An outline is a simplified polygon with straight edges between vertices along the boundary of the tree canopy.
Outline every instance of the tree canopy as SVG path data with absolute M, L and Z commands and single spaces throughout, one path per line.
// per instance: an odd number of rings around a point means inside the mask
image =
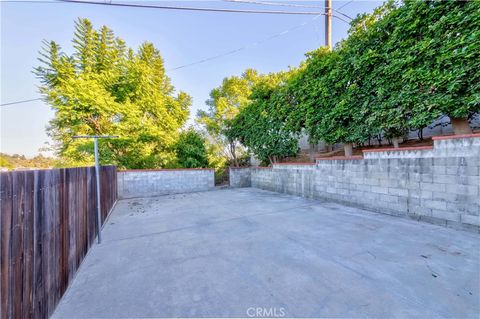
M 175 145 L 175 149 L 177 157 L 177 162 L 180 167 L 187 168 L 204 168 L 209 167 L 209 163 L 205 139 L 197 132 L 193 129 L 189 129 L 181 133 L 179 139 Z
M 455 1 L 406 1 L 400 4 L 389 1 L 370 14 L 361 15 L 353 21 L 348 37 L 339 43 L 332 52 L 322 48 L 309 54 L 301 72 L 290 88 L 302 113 L 305 127 L 313 141 L 323 140 L 330 143 L 340 143 L 362 142 L 379 133 L 389 138 L 404 136 L 409 130 L 422 129 L 443 115 L 466 119 L 480 109 L 480 80 L 478 70 L 480 66 L 480 6 L 478 1 L 463 2 Z
M 55 117 L 50 122 L 48 131 L 55 143 L 54 147 L 57 154 L 66 165 L 91 164 L 93 149 L 91 141 L 71 138 L 75 135 L 119 135 L 118 139 L 100 141 L 101 163 L 113 163 L 122 168 L 150 168 L 163 167 L 176 160 L 174 146 L 178 139 L 179 130 L 184 124 L 188 117 L 191 98 L 184 92 L 176 93 L 170 79 L 165 73 L 164 62 L 159 52 L 151 43 L 145 42 L 135 51 L 129 47 L 106 26 L 96 30 L 88 19 L 79 19 L 75 24 L 73 43 L 74 52 L 70 55 L 63 52 L 59 44 L 53 41 L 45 42 L 39 58 L 41 65 L 34 70 L 41 83 L 40 92 L 55 111 Z
M 347 38 L 338 43 L 334 49 L 321 48 L 306 54 L 307 58 L 295 72 L 281 72 L 267 76 L 255 74 L 255 81 L 244 81 L 240 92 L 235 91 L 233 101 L 220 94 L 230 86 L 227 78 L 221 87 L 212 91 L 212 105 L 216 107 L 231 106 L 234 111 L 230 112 L 225 126 L 222 130 L 229 140 L 238 140 L 263 161 L 267 158 L 272 162 L 295 153 L 297 148 L 294 138 L 304 128 L 313 144 L 321 140 L 330 144 L 345 143 L 350 149 L 353 143 L 361 144 L 373 137 L 382 136 L 390 139 L 404 137 L 408 131 L 422 129 L 442 116 L 449 116 L 456 132 L 458 128 L 469 130 L 467 119 L 480 111 L 480 1 L 426 1 L 406 0 L 400 3 L 390 0 L 369 14 L 360 15 L 353 21 Z M 237 82 L 243 78 L 232 77 Z M 211 118 L 219 112 L 211 112 Z
M 3 153 L 0 153 L 0 168 L 14 169 L 19 168 L 50 168 L 57 167 L 59 163 L 57 159 L 49 157 L 44 156 L 41 154 L 29 159 L 22 155 L 15 154 L 11 155 Z
M 238 167 L 238 141 L 228 132 L 231 128 L 231 122 L 237 115 L 250 101 L 250 96 L 252 92 L 252 88 L 259 78 L 258 72 L 252 69 L 248 69 L 240 76 L 232 76 L 224 79 L 221 85 L 210 92 L 210 99 L 205 102 L 209 107 L 208 111 L 199 111 L 197 115 L 197 122 L 205 127 L 206 131 L 214 138 L 225 148 L 229 151 L 229 155 L 234 165 Z
M 253 87 L 248 105 L 241 110 L 231 123 L 230 129 L 226 134 L 232 139 L 237 139 L 251 151 L 260 160 L 265 163 L 276 163 L 281 159 L 288 156 L 295 156 L 298 151 L 298 135 L 288 128 L 286 124 L 287 117 L 289 113 L 285 85 L 291 74 L 288 72 L 281 72 L 261 76 Z

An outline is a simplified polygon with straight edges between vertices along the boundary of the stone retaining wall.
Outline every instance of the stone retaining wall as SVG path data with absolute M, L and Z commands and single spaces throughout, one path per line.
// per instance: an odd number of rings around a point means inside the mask
M 247 187 L 251 187 L 251 172 L 250 168 L 235 168 L 231 167 L 230 169 L 229 167 L 229 183 L 230 187 L 235 188 Z
M 383 213 L 408 217 L 449 227 L 480 232 L 480 157 L 477 152 L 480 148 L 480 135 L 461 138 L 436 140 L 433 150 L 426 150 L 437 157 L 413 157 L 407 152 L 418 152 L 418 150 L 403 150 L 404 158 L 386 157 L 324 160 L 320 159 L 314 164 L 278 164 L 271 168 L 254 168 L 250 169 L 252 187 L 311 198 L 330 200 Z
M 118 172 L 118 195 L 120 199 L 143 197 L 149 197 L 172 194 L 205 191 L 210 190 L 214 188 L 214 169 L 165 169 L 163 170 L 130 170 Z

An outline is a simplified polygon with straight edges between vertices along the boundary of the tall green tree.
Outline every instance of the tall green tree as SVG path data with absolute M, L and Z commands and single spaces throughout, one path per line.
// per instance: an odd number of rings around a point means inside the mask
M 321 48 L 307 55 L 306 65 L 290 83 L 290 89 L 295 97 L 297 106 L 294 112 L 301 112 L 304 117 L 303 122 L 311 143 L 314 144 L 321 140 L 330 144 L 341 143 L 346 144 L 346 154 L 351 148 L 352 143 L 365 141 L 367 135 L 364 115 L 361 106 L 357 99 L 360 88 L 357 82 L 349 76 L 348 62 L 339 51 L 331 51 L 326 48 Z
M 104 25 L 97 31 L 87 19 L 80 19 L 75 22 L 75 32 L 73 40 L 74 52 L 70 55 L 62 52 L 61 48 L 55 41 L 45 42 L 39 58 L 41 65 L 34 70 L 41 83 L 40 92 L 55 111 L 55 118 L 50 121 L 48 132 L 54 141 L 57 154 L 68 165 L 88 164 L 92 161 L 92 145 L 90 141 L 71 138 L 75 135 L 119 135 L 119 139 L 101 141 L 100 146 L 102 162 L 115 164 L 123 168 L 150 168 L 163 167 L 175 160 L 174 146 L 178 138 L 179 130 L 184 124 L 188 117 L 191 98 L 184 92 L 175 93 L 175 89 L 165 71 L 163 60 L 158 50 L 150 43 L 144 42 L 137 51 L 126 47 L 124 41 L 114 35 L 113 31 Z
M 260 77 L 257 83 L 253 86 L 250 101 L 233 120 L 227 134 L 232 139 L 237 139 L 251 151 L 259 160 L 273 164 L 288 156 L 295 156 L 298 152 L 298 133 L 287 124 L 290 111 L 289 101 L 285 85 L 291 75 L 290 72 L 281 72 L 279 73 L 274 73 Z
M 210 92 L 210 99 L 206 102 L 209 107 L 208 111 L 199 111 L 197 117 L 197 122 L 205 127 L 206 131 L 221 145 L 227 150 L 230 158 L 234 166 L 239 166 L 239 144 L 237 139 L 233 138 L 231 134 L 227 134 L 231 127 L 231 122 L 240 111 L 250 102 L 249 98 L 252 92 L 252 88 L 259 79 L 259 75 L 257 71 L 252 69 L 248 69 L 240 76 L 234 76 L 224 79 L 221 85 Z
M 430 124 L 432 120 L 436 119 L 443 115 L 448 115 L 451 119 L 455 133 L 470 133 L 471 129 L 468 125 L 467 119 L 475 113 L 480 111 L 480 37 L 480 1 L 416 1 L 408 0 L 379 22 L 383 24 L 388 23 L 395 25 L 384 47 L 391 49 L 388 55 L 392 69 L 398 76 L 396 81 L 402 84 L 400 92 L 402 100 L 414 105 L 411 112 L 410 121 L 412 126 L 418 128 Z
M 392 49 L 385 46 L 396 25 L 386 20 L 397 9 L 391 1 L 375 9 L 371 14 L 361 15 L 352 23 L 348 38 L 340 43 L 336 50 L 343 60 L 340 66 L 347 75 L 347 79 L 355 90 L 350 91 L 351 95 L 350 104 L 355 105 L 355 110 L 362 115 L 363 127 L 363 134 L 359 142 L 363 142 L 365 138 L 375 136 L 380 134 L 389 139 L 403 137 L 411 127 L 408 122 L 411 110 L 416 104 L 401 98 L 402 83 L 397 80 L 398 74 L 395 69 L 397 60 L 391 60 L 388 52 Z
M 187 168 L 204 168 L 209 167 L 209 163 L 205 139 L 197 132 L 193 129 L 189 129 L 189 130 L 182 132 L 175 146 L 175 149 L 177 157 L 177 162 L 180 167 Z
M 350 79 L 358 83 L 360 90 L 357 99 L 367 113 L 366 119 L 373 134 L 380 132 L 385 136 L 390 138 L 404 135 L 408 130 L 421 129 L 445 114 L 450 117 L 455 131 L 467 129 L 465 133 L 472 131 L 468 126 L 467 119 L 480 109 L 478 94 L 480 90 L 478 73 L 480 52 L 480 7 L 478 2 L 444 1 L 406 1 L 402 3 L 389 1 L 371 13 L 359 17 L 354 21 L 348 37 L 339 47 L 340 52 L 348 62 L 346 66 L 349 70 Z
M 359 16 L 353 22 L 347 38 L 339 43 L 332 52 L 322 48 L 306 55 L 307 59 L 298 75 L 291 81 L 289 90 L 294 98 L 296 109 L 291 117 L 296 125 L 305 127 L 312 142 L 323 140 L 329 143 L 344 143 L 350 151 L 352 143 L 362 143 L 372 136 L 379 135 L 392 139 L 404 136 L 409 130 L 422 129 L 443 115 L 450 116 L 455 133 L 466 133 L 471 132 L 467 119 L 480 111 L 480 19 L 480 1 L 422 1 L 409 0 L 402 2 L 388 1 L 372 13 Z

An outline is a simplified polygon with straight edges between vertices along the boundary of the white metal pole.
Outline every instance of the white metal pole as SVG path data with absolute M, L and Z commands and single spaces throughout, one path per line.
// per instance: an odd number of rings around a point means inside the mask
M 94 146 L 95 164 L 96 182 L 97 204 L 97 238 L 99 245 L 101 242 L 101 209 L 100 188 L 100 169 L 98 153 L 98 139 L 96 136 L 94 139 Z

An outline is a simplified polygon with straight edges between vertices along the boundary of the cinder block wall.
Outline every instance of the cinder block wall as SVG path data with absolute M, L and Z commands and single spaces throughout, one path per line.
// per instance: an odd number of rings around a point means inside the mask
M 235 168 L 231 167 L 233 168 L 229 168 L 229 186 L 233 188 L 250 187 L 251 187 L 251 172 L 250 168 Z
M 135 170 L 119 171 L 117 176 L 118 186 L 118 195 L 120 199 L 144 197 L 149 197 L 163 195 L 204 191 L 210 190 L 214 188 L 214 169 L 166 169 L 164 170 Z
M 276 165 L 272 168 L 251 168 L 251 186 L 253 187 L 311 198 L 331 200 L 383 213 L 408 217 L 432 223 L 455 228 L 480 232 L 480 159 L 474 146 L 480 141 L 480 136 L 467 139 L 454 139 L 435 145 L 437 157 L 425 157 L 411 158 L 409 153 L 403 158 L 384 158 L 329 160 L 317 160 L 316 165 Z M 463 156 L 442 157 L 441 154 L 458 154 Z M 440 150 L 444 146 L 449 150 Z M 467 144 L 470 148 L 461 147 Z
M 378 158 L 427 158 L 450 157 L 480 157 L 480 134 L 472 134 L 465 138 L 438 137 L 433 137 L 434 142 L 434 146 L 415 147 L 396 149 L 392 148 L 382 149 L 365 150 L 363 155 L 365 159 Z

